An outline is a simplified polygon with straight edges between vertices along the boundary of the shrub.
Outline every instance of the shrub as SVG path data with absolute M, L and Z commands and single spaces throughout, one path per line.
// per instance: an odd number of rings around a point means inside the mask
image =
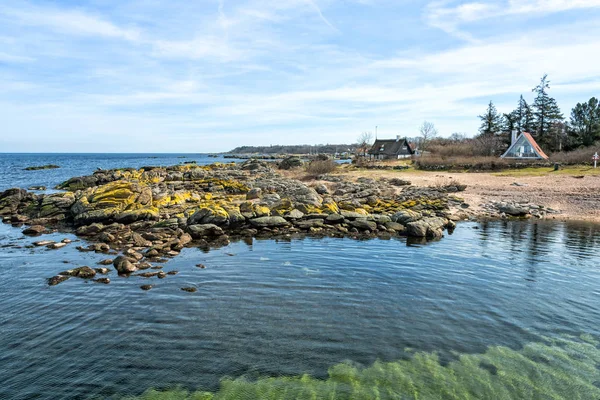
M 306 167 L 306 173 L 311 177 L 316 177 L 320 175 L 331 173 L 337 169 L 338 165 L 335 161 L 331 160 L 316 160 L 310 162 Z
M 593 163 L 592 157 L 595 152 L 600 152 L 600 146 L 592 146 L 578 149 L 568 152 L 564 152 L 554 153 L 550 156 L 550 160 L 553 162 L 562 164 L 566 165 L 581 164 L 589 164 Z

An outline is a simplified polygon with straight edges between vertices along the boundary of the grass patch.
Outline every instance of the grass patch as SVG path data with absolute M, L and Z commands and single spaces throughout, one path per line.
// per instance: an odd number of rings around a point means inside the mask
M 513 177 L 526 176 L 594 176 L 600 176 L 600 168 L 593 169 L 593 167 L 585 166 L 569 166 L 567 167 L 563 167 L 555 172 L 553 168 L 539 167 L 534 167 L 519 169 L 514 169 L 493 173 L 496 176 L 509 176 Z

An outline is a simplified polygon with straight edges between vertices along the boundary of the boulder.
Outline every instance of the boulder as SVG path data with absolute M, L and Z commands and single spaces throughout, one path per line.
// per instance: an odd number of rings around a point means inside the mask
M 343 222 L 345 217 L 340 214 L 330 214 L 326 217 L 325 221 L 330 224 L 338 224 Z
M 303 162 L 299 157 L 295 156 L 291 156 L 286 158 L 279 163 L 279 169 L 286 170 L 302 167 L 304 163 Z
M 299 220 L 294 222 L 294 225 L 299 228 L 303 229 L 307 229 L 319 227 L 323 227 L 324 225 L 323 219 L 308 219 L 306 220 Z
M 22 231 L 23 234 L 28 235 L 39 235 L 46 231 L 46 229 L 44 226 L 38 225 L 35 225 L 31 226 Z
M 118 273 L 124 274 L 128 274 L 136 271 L 137 269 L 136 267 L 130 259 L 126 257 L 121 255 L 121 256 L 116 257 L 113 262 L 113 264 Z
M 377 229 L 377 224 L 373 221 L 367 221 L 369 220 L 362 218 L 364 219 L 358 219 L 351 221 L 348 222 L 349 225 L 359 230 L 366 231 L 366 230 L 373 231 Z
M 286 216 L 289 219 L 299 219 L 303 218 L 305 214 L 300 211 L 296 209 L 291 210 Z
M 211 208 L 204 207 L 195 212 L 188 220 L 188 225 L 203 224 L 209 224 L 222 225 L 229 221 L 229 214 L 221 207 L 216 206 Z
M 528 208 L 517 205 L 514 205 L 508 204 L 506 205 L 502 205 L 497 208 L 501 212 L 511 216 L 520 217 L 527 216 L 525 215 L 530 214 L 530 210 Z
M 212 224 L 195 224 L 187 227 L 187 229 L 192 238 L 197 238 L 195 239 L 206 237 L 216 237 L 220 236 L 224 234 L 224 232 L 221 228 L 216 225 Z
M 433 238 L 442 236 L 444 227 L 446 226 L 447 222 L 446 218 L 436 217 L 427 217 L 417 221 L 409 222 L 406 226 L 406 232 L 409 236 L 418 237 L 426 237 Z
M 132 241 L 135 246 L 140 247 L 148 247 L 152 246 L 152 242 L 143 238 L 139 233 L 133 232 L 131 238 Z
M 48 279 L 48 285 L 51 286 L 57 285 L 69 279 L 69 276 L 63 275 L 58 275 Z
M 316 186 L 315 187 L 315 191 L 320 195 L 325 195 L 330 193 L 329 190 L 325 184 L 320 184 Z
M 422 215 L 418 212 L 417 212 L 410 210 L 401 210 L 403 211 L 399 211 L 391 216 L 391 220 L 394 222 L 397 222 L 403 225 L 407 225 L 408 223 L 416 221 L 422 218 Z
M 391 230 L 397 232 L 403 232 L 406 230 L 405 226 L 399 223 L 390 221 L 391 222 L 385 222 L 384 225 L 387 230 Z
M 93 269 L 87 266 L 77 268 L 68 270 L 59 273 L 59 275 L 88 279 L 92 278 L 96 275 L 96 271 Z
M 249 221 L 252 226 L 263 228 L 264 227 L 276 227 L 287 226 L 288 222 L 282 217 L 278 216 L 266 216 L 262 217 L 254 218 Z
M 246 199 L 249 200 L 256 199 L 260 198 L 260 197 L 262 193 L 262 189 L 257 187 L 258 188 L 254 188 L 250 189 L 246 195 Z

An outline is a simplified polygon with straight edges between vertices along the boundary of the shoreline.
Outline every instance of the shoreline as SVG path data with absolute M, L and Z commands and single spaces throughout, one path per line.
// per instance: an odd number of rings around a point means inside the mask
M 576 207 L 565 212 L 548 204 L 568 187 L 577 198 L 578 192 L 564 182 L 581 178 L 563 177 L 563 184 L 554 187 L 549 196 L 542 196 L 539 187 L 549 179 L 544 177 L 519 177 L 521 185 L 508 184 L 516 178 L 490 174 L 438 173 L 404 170 L 363 170 L 348 166 L 338 167 L 336 172 L 307 180 L 305 169 L 275 170 L 276 164 L 252 159 L 242 163 L 216 164 L 201 166 L 195 164 L 96 171 L 93 175 L 72 178 L 58 186 L 63 192 L 48 194 L 35 194 L 22 189 L 10 189 L 0 194 L 0 214 L 2 221 L 17 227 L 28 226 L 22 233 L 36 237 L 53 231 L 74 233 L 87 244 L 76 248 L 81 251 L 92 251 L 118 257 L 105 260 L 104 265 L 112 265 L 119 274 L 126 275 L 155 267 L 151 263 L 159 263 L 177 256 L 184 247 L 216 248 L 228 245 L 232 241 L 252 238 L 289 240 L 299 237 L 333 237 L 359 239 L 409 237 L 410 244 L 442 239 L 446 230 L 451 233 L 459 221 L 486 221 L 522 219 L 599 222 L 600 213 L 589 213 L 585 219 Z M 105 268 L 82 267 L 62 272 L 48 281 L 53 286 L 71 277 L 90 278 L 107 272 Z M 70 241 L 58 243 L 40 240 L 33 245 L 57 249 L 70 245 Z M 575 205 L 595 208 L 595 195 Z M 587 181 L 593 181 L 600 191 L 600 175 L 594 175 Z

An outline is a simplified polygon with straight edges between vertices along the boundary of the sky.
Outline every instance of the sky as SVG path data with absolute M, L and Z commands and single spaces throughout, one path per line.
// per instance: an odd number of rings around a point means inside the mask
M 353 143 L 362 132 L 377 130 L 378 138 L 415 137 L 423 120 L 434 123 L 442 137 L 457 132 L 475 135 L 488 102 L 492 99 L 502 113 L 515 109 L 521 93 L 529 103 L 542 74 L 549 74 L 551 92 L 567 118 L 573 105 L 600 94 L 600 0 L 504 0 L 476 1 L 356 0 L 95 0 L 81 1 L 1 0 L 0 5 L 0 152 L 221 152 L 243 145 Z

